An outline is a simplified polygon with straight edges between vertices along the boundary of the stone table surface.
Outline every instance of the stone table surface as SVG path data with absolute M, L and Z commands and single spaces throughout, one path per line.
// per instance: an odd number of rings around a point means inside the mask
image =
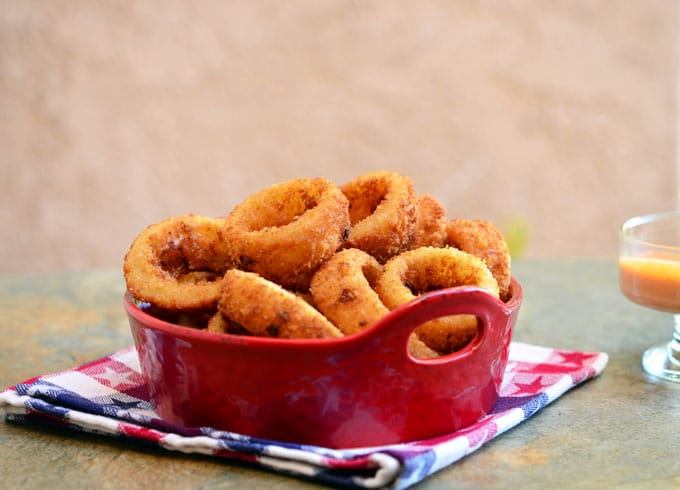
M 473 454 L 423 481 L 418 489 L 543 488 L 680 488 L 680 385 L 651 379 L 640 369 L 640 355 L 647 346 L 671 338 L 671 316 L 642 308 L 625 300 L 618 290 L 616 262 L 608 259 L 517 260 L 513 265 L 514 274 L 523 286 L 525 297 L 513 339 L 558 348 L 608 352 L 610 362 L 601 376 L 574 389 L 524 423 L 497 438 Z M 314 483 L 208 457 L 185 455 L 102 437 L 1 422 L 0 427 L 0 485 L 4 488 L 265 488 L 322 488 Z M 69 368 L 133 344 L 121 302 L 124 286 L 120 271 L 70 271 L 38 275 L 0 274 L 0 382 L 5 387 L 36 375 Z

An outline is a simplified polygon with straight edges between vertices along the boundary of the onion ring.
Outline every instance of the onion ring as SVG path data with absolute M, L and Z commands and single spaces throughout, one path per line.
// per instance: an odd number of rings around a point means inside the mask
M 498 284 L 482 260 L 470 254 L 451 248 L 422 247 L 417 249 L 405 252 L 391 259 L 385 264 L 383 272 L 376 285 L 376 291 L 386 306 L 391 310 L 414 299 L 419 295 L 433 290 L 466 285 L 474 285 L 488 290 L 498 298 Z M 432 320 L 419 325 L 415 331 L 418 336 L 427 346 L 440 353 L 448 353 L 458 350 L 466 345 L 477 332 L 477 318 L 473 315 L 453 315 Z
M 446 244 L 479 257 L 484 261 L 498 283 L 500 300 L 506 301 L 510 296 L 511 270 L 511 258 L 508 246 L 503 235 L 490 221 L 476 220 L 453 219 L 448 222 L 446 227 L 447 235 Z
M 155 307 L 174 312 L 181 310 L 193 311 L 215 308 L 220 295 L 220 281 L 225 271 L 234 266 L 223 233 L 224 220 L 189 214 L 166 219 L 149 226 L 136 237 L 125 255 L 123 269 L 127 289 L 136 300 L 147 302 Z
M 346 249 L 338 252 L 318 270 L 312 278 L 310 290 L 315 305 L 324 315 L 346 335 L 351 335 L 363 330 L 390 312 L 373 288 L 382 272 L 382 265 L 373 257 L 360 249 Z M 438 353 L 426 346 L 414 333 L 408 339 L 408 350 L 414 357 L 425 358 L 437 357 Z
M 230 321 L 234 322 L 254 335 L 260 336 L 286 338 L 337 338 L 343 336 L 342 332 L 303 299 L 292 292 L 284 289 L 279 285 L 262 277 L 255 273 L 232 269 L 225 273 L 222 285 L 223 289 L 218 305 L 219 312 Z
M 427 246 L 441 247 L 445 245 L 447 236 L 446 225 L 446 209 L 436 198 L 428 194 L 424 194 L 417 197 L 417 213 L 416 224 L 412 239 L 409 248 L 414 249 Z
M 228 237 L 232 255 L 237 262 L 239 269 L 254 272 L 287 288 L 298 290 L 307 290 L 313 272 L 341 246 L 349 231 L 350 225 L 348 201 L 338 186 L 323 178 L 310 179 L 297 179 L 277 184 L 251 195 L 233 209 L 225 220 L 225 233 Z
M 349 201 L 349 212 L 352 228 L 345 244 L 345 248 L 357 248 L 363 250 L 376 258 L 382 264 L 389 258 L 407 249 L 415 229 L 417 210 L 417 199 L 410 179 L 395 172 L 377 171 L 360 176 L 340 187 Z
M 375 258 L 365 252 L 358 249 L 346 249 L 338 252 L 317 271 L 312 279 L 310 289 L 314 303 L 319 310 L 347 336 L 359 332 L 389 312 L 372 288 L 382 271 L 382 267 Z

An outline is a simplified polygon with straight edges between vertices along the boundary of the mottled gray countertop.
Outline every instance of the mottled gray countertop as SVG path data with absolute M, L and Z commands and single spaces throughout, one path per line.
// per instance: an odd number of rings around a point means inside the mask
M 482 449 L 420 483 L 418 489 L 545 488 L 680 488 L 680 385 L 651 380 L 640 369 L 640 355 L 647 346 L 670 338 L 672 328 L 670 315 L 644 309 L 627 301 L 619 292 L 615 260 L 594 259 L 516 260 L 512 270 L 524 289 L 524 301 L 514 335 L 514 340 L 558 348 L 608 352 L 610 362 L 602 375 L 571 391 L 527 421 L 485 445 Z M 2 422 L 0 426 L 0 479 L 4 488 L 264 488 L 320 488 L 316 484 L 228 462 L 170 452 L 106 438 Z M 66 369 L 133 344 L 121 302 L 124 286 L 120 271 L 88 271 L 35 275 L 0 274 L 0 382 L 4 387 L 36 375 Z

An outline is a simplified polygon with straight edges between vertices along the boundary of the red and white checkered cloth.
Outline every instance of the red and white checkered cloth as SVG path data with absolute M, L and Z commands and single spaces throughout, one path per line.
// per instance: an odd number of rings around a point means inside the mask
M 155 444 L 169 450 L 212 455 L 216 457 L 251 462 L 273 471 L 316 480 L 321 483 L 346 487 L 404 489 L 477 450 L 484 444 L 527 419 L 548 404 L 579 384 L 600 374 L 607 364 L 608 356 L 604 353 L 560 350 L 513 342 L 498 402 L 492 412 L 467 428 L 437 438 L 387 446 L 342 450 L 259 439 L 207 427 L 197 428 L 184 427 L 162 420 L 155 412 L 142 376 L 136 351 L 131 347 L 106 357 L 66 371 L 36 377 L 15 385 L 0 393 L 0 405 L 7 421 L 23 423 L 46 423 L 76 430 Z

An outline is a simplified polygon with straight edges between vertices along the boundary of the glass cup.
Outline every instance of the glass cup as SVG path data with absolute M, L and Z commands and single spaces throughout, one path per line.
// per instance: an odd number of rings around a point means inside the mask
M 634 217 L 629 219 L 621 226 L 619 236 L 619 275 L 620 289 L 628 299 L 643 306 L 674 314 L 674 330 L 671 340 L 651 347 L 642 354 L 642 366 L 645 372 L 658 378 L 680 383 L 680 212 L 665 212 Z

